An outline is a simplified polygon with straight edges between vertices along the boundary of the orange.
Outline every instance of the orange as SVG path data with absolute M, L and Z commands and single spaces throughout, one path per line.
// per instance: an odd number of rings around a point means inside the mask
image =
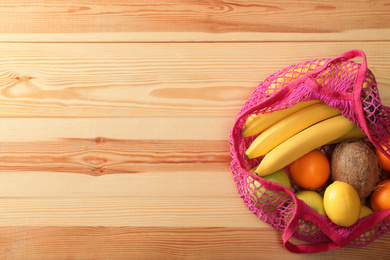
M 376 154 L 378 158 L 380 165 L 381 168 L 385 170 L 390 172 L 390 159 L 387 158 L 386 155 L 381 152 L 377 149 L 376 150 Z
M 390 179 L 386 179 L 386 180 L 381 181 L 371 195 L 370 201 L 370 205 L 373 210 L 376 211 L 380 211 L 388 209 L 390 209 Z
M 291 164 L 289 170 L 294 183 L 303 188 L 309 190 L 314 190 L 319 188 L 325 184 L 329 178 L 330 174 L 330 164 L 328 159 L 321 151 L 317 150 L 313 150 L 295 161 Z

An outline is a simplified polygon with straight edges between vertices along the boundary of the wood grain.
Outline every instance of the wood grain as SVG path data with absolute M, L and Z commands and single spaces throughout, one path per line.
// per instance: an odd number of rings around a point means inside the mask
M 256 86 L 270 74 L 291 64 L 317 58 L 330 58 L 352 49 L 361 49 L 366 53 L 369 67 L 375 75 L 383 104 L 390 106 L 390 14 L 390 4 L 385 0 L 335 1 L 246 1 L 242 0 L 178 1 L 131 1 L 119 0 L 41 1 L 18 0 L 0 2 L 0 259 L 303 259 L 388 258 L 389 233 L 364 248 L 344 248 L 324 253 L 305 255 L 293 255 L 283 248 L 282 234 L 260 220 L 247 209 L 239 196 L 230 171 L 229 132 L 237 114 Z
M 198 171 L 194 168 L 190 170 L 183 170 L 175 172 L 145 172 L 137 174 L 112 174 L 96 177 L 84 174 L 72 174 L 65 172 L 60 172 L 56 169 L 43 171 L 22 171 L 10 170 L 1 172 L 0 193 L 0 198 L 94 198 L 126 198 L 131 201 L 136 197 L 158 197 L 164 197 L 168 199 L 173 199 L 177 196 L 184 197 L 209 197 L 213 198 L 220 197 L 228 198 L 232 199 L 231 204 L 235 203 L 237 206 L 241 207 L 242 202 L 235 199 L 238 195 L 234 182 L 226 169 L 222 170 L 217 170 L 213 169 Z M 226 164 L 224 168 L 228 168 Z
M 24 142 L 29 143 L 31 151 L 37 142 L 56 141 L 57 143 L 61 141 L 65 144 L 65 140 L 79 139 L 88 142 L 96 142 L 97 138 L 108 139 L 137 140 L 199 140 L 207 147 L 206 141 L 211 140 L 216 140 L 223 141 L 227 144 L 228 135 L 235 118 L 234 116 L 228 118 L 220 117 L 140 117 L 107 118 L 105 117 L 89 118 L 69 118 L 63 117 L 57 118 L 32 116 L 27 118 L 20 115 L 16 115 L 13 117 L 8 117 L 0 118 L 1 127 L 0 130 L 0 141 L 9 145 L 19 146 L 19 151 L 23 148 Z M 22 131 L 28 125 L 29 133 L 27 134 Z M 59 149 L 63 149 L 63 147 L 59 146 L 54 149 Z
M 15 198 L 1 198 L 0 203 L 1 209 L 0 226 L 45 226 L 49 225 L 56 226 L 129 226 L 140 227 L 157 226 L 180 227 L 269 227 L 248 211 L 238 195 L 234 197 L 230 196 L 205 196 L 195 194 L 185 197 L 186 194 L 174 196 L 163 196 L 167 193 L 157 194 L 159 188 L 150 195 L 143 197 L 137 194 L 126 197 L 104 197 L 89 198 L 75 197 L 65 198 L 57 197 L 47 198 L 43 197 Z M 188 189 L 196 189 L 189 182 Z M 162 188 L 169 189 L 169 185 Z M 204 188 L 199 188 L 200 193 Z
M 386 0 L 374 1 L 344 1 L 330 0 L 320 3 L 300 0 L 296 1 L 246 1 L 242 0 L 218 1 L 166 1 L 168 0 L 130 2 L 121 0 L 107 1 L 52 1 L 48 4 L 40 1 L 25 1 L 4 2 L 0 4 L 0 12 L 4 14 L 0 19 L 0 40 L 6 41 L 127 41 L 262 41 L 339 41 L 364 40 L 368 41 L 387 40 L 390 29 L 390 24 L 388 17 L 390 6 Z
M 87 140 L 82 139 L 62 140 L 54 142 L 24 143 L 2 143 L 2 149 L 13 152 L 0 155 L 0 172 L 12 170 L 17 171 L 68 172 L 99 176 L 108 174 L 128 173 L 132 174 L 154 172 L 200 171 L 213 171 L 230 170 L 227 166 L 231 160 L 227 141 L 177 140 L 115 140 L 99 137 Z
M 372 257 L 374 252 L 375 257 L 386 259 L 388 252 L 386 247 L 389 242 L 390 236 L 386 235 L 379 241 L 371 244 L 364 248 L 347 247 L 324 253 L 305 255 L 293 255 L 284 250 L 278 250 L 275 245 L 281 245 L 280 233 L 261 228 L 204 228 L 190 227 L 186 228 L 158 227 L 92 227 L 88 226 L 72 227 L 59 227 L 55 226 L 37 227 L 22 226 L 18 227 L 0 227 L 1 238 L 0 247 L 0 256 L 4 259 L 109 259 L 231 259 L 262 259 L 267 260 L 282 257 L 294 260 L 299 259 L 345 259 L 346 257 L 358 259 L 366 259 Z
M 384 42 L 380 44 L 362 43 L 261 43 L 147 44 L 117 44 L 113 43 L 97 44 L 3 44 L 0 52 L 0 56 L 7 56 L 0 64 L 0 99 L 0 117 L 60 117 L 64 118 L 79 117 L 114 117 L 187 116 L 234 117 L 257 85 L 269 75 L 289 65 L 315 58 L 325 58 L 334 57 L 350 49 L 361 49 L 366 52 L 369 67 L 377 78 L 384 104 L 390 104 L 390 79 L 388 72 L 390 53 L 390 43 Z

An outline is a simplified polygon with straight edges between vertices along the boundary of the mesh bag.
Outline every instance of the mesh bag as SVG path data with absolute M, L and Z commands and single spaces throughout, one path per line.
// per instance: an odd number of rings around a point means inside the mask
M 289 66 L 271 75 L 259 84 L 239 112 L 230 133 L 229 145 L 232 159 L 230 168 L 240 196 L 248 209 L 260 219 L 276 229 L 283 232 L 282 237 L 285 248 L 291 252 L 298 253 L 311 253 L 325 251 L 346 246 L 355 247 L 361 247 L 367 245 L 383 235 L 390 230 L 390 210 L 376 212 L 360 219 L 356 223 L 349 227 L 338 226 L 325 217 L 319 214 L 301 200 L 294 195 L 300 188 L 291 181 L 292 185 L 291 189 L 252 174 L 249 170 L 259 164 L 262 158 L 248 160 L 244 153 L 256 136 L 248 137 L 243 137 L 242 130 L 243 124 L 250 115 L 286 109 L 302 101 L 319 100 L 342 111 L 342 115 L 357 125 L 367 136 L 367 143 L 383 152 L 390 158 L 390 146 L 388 140 L 390 125 L 390 108 L 382 105 L 374 76 L 367 66 L 365 54 L 359 50 L 351 50 L 337 57 L 330 59 L 318 59 L 304 62 Z M 336 144 L 323 146 L 319 148 L 329 157 Z M 390 178 L 390 173 L 381 169 L 380 178 L 385 179 Z M 301 243 L 294 243 L 290 241 L 291 236 L 298 239 Z M 358 63 L 351 60 L 357 57 L 362 58 L 362 62 Z M 323 194 L 325 187 L 330 181 L 317 191 Z M 253 200 L 255 192 L 257 196 Z

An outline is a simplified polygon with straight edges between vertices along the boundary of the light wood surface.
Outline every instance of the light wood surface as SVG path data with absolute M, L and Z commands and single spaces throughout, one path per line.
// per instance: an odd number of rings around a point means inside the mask
M 346 259 L 386 259 L 389 255 L 390 233 L 363 248 L 344 248 L 328 252 L 308 255 L 294 255 L 284 249 L 280 233 L 258 219 L 245 207 L 237 191 L 229 169 L 230 161 L 228 134 L 237 113 L 259 82 L 270 74 L 291 64 L 316 58 L 331 58 L 351 49 L 361 49 L 366 53 L 369 67 L 376 76 L 383 104 L 390 106 L 390 4 L 387 0 L 377 1 L 238 1 L 128 1 L 122 0 L 102 1 L 25 1 L 0 2 L 0 246 L 0 259 Z

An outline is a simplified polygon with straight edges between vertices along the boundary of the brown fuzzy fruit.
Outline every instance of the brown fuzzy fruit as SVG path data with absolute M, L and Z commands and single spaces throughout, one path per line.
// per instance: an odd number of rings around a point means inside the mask
M 375 186 L 379 179 L 379 163 L 375 153 L 371 150 L 367 144 L 360 140 L 349 140 L 338 144 L 333 151 L 331 159 L 331 178 L 335 181 L 337 180 L 351 184 L 357 191 L 361 199 L 365 198 L 374 190 Z

